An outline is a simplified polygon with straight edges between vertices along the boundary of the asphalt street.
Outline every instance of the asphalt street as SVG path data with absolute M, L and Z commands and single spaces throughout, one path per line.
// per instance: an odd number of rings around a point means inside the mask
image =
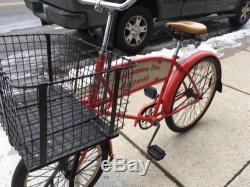
M 33 14 L 25 5 L 24 0 L 0 0 L 0 33 L 6 33 L 11 31 L 21 29 L 25 29 L 21 32 L 30 32 L 30 27 L 34 27 L 31 32 L 57 32 L 58 26 L 52 26 L 53 28 L 51 30 L 51 26 L 47 26 L 42 29 L 39 27 L 41 24 L 39 19 L 35 16 Z M 165 28 L 165 22 L 156 23 L 156 27 L 151 41 L 147 48 L 141 53 L 147 53 L 151 51 L 153 46 L 153 50 L 158 50 L 162 48 L 161 43 L 164 43 L 164 47 L 170 48 L 175 46 L 172 41 L 171 43 L 171 38 L 168 32 Z M 206 40 L 209 38 L 227 33 L 233 30 L 229 25 L 226 20 L 220 20 L 218 21 L 212 21 L 205 23 L 208 27 L 208 34 L 203 36 L 202 40 Z M 83 37 L 87 35 L 85 34 L 80 33 Z M 170 41 L 166 47 L 166 41 Z M 187 41 L 187 43 L 191 43 L 194 41 Z M 79 34 L 79 32 L 72 32 Z M 66 32 L 70 32 L 65 30 L 64 30 Z M 62 29 L 59 30 L 62 32 Z
M 0 0 L 0 33 L 3 33 L 18 29 L 26 28 L 31 27 L 35 27 L 40 25 L 40 20 L 32 14 L 32 13 L 28 8 L 27 9 L 23 0 Z

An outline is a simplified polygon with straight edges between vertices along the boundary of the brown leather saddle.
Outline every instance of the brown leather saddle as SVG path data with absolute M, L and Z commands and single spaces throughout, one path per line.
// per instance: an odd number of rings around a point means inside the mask
M 205 34 L 207 31 L 207 27 L 203 24 L 197 22 L 189 21 L 179 21 L 175 22 L 168 22 L 166 26 L 171 28 L 179 32 L 181 32 L 193 35 L 198 35 Z

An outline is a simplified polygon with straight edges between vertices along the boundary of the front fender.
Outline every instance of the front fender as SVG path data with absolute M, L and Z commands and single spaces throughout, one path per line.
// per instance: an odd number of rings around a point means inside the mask
M 187 72 L 193 67 L 194 63 L 195 64 L 199 61 L 205 58 L 209 58 L 207 57 L 214 58 L 218 63 L 218 73 L 217 75 L 218 79 L 216 85 L 216 90 L 220 92 L 222 92 L 222 87 L 221 76 L 222 78 L 221 65 L 219 59 L 217 58 L 215 54 L 209 51 L 200 51 L 192 55 L 184 61 L 181 65 L 185 72 L 182 71 L 180 70 L 176 70 L 172 76 L 168 84 L 163 100 L 163 111 L 164 113 L 168 113 L 171 111 L 171 107 L 172 101 L 174 98 L 174 96 L 178 87 L 181 83 L 186 74 L 184 73 Z

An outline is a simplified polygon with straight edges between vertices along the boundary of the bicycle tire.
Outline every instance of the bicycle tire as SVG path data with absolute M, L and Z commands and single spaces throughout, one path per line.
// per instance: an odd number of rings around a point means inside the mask
M 27 182 L 28 177 L 29 173 L 23 161 L 21 159 L 16 168 L 12 178 L 11 187 L 28 187 Z M 97 145 L 96 148 L 100 148 L 102 152 L 101 158 L 101 162 L 100 163 L 104 160 L 107 160 L 108 158 L 108 146 L 107 142 L 103 142 L 103 143 Z M 99 164 L 99 167 L 97 171 L 95 172 L 95 176 L 94 176 L 90 179 L 92 180 L 88 182 L 86 186 L 93 186 L 98 180 L 102 174 L 103 171 L 102 170 Z M 53 185 L 56 187 L 60 187 L 59 184 L 57 185 Z M 41 170 L 49 166 L 46 166 L 46 167 L 39 169 Z M 84 187 L 84 185 L 82 185 L 80 186 Z M 40 170 L 35 171 L 36 172 Z M 75 181 L 74 182 L 75 184 Z
M 192 66 L 191 67 L 188 72 L 191 72 L 194 68 L 203 63 L 207 62 L 212 63 L 215 69 L 214 75 L 216 76 L 214 79 L 213 89 L 211 92 L 209 99 L 202 110 L 196 117 L 196 118 L 184 126 L 180 126 L 174 118 L 174 115 L 167 118 L 165 118 L 166 123 L 170 130 L 171 130 L 177 133 L 184 133 L 193 128 L 197 123 L 203 116 L 205 114 L 209 107 L 214 97 L 216 91 L 216 87 L 218 79 L 218 74 L 220 67 L 218 60 L 212 57 L 205 57 L 196 63 Z M 171 103 L 171 111 L 169 112 L 173 112 L 174 109 L 175 99 L 177 95 L 178 91 L 183 83 L 187 78 L 187 76 L 184 76 L 180 83 L 178 85 Z M 176 114 L 178 114 L 179 113 L 185 110 L 181 110 L 181 111 Z M 188 106 L 191 107 L 193 107 L 193 105 Z

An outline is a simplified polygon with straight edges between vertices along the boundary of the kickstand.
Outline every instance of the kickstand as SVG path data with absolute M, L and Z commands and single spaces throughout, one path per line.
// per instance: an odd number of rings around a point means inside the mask
M 158 124 L 151 139 L 147 147 L 148 149 L 150 147 L 154 139 L 160 128 L 160 124 Z
M 160 124 L 157 125 L 159 126 L 157 126 L 153 135 L 149 143 L 147 148 L 147 152 L 151 157 L 157 161 L 162 160 L 166 155 L 165 151 L 157 145 L 151 145 L 154 139 L 160 128 Z

